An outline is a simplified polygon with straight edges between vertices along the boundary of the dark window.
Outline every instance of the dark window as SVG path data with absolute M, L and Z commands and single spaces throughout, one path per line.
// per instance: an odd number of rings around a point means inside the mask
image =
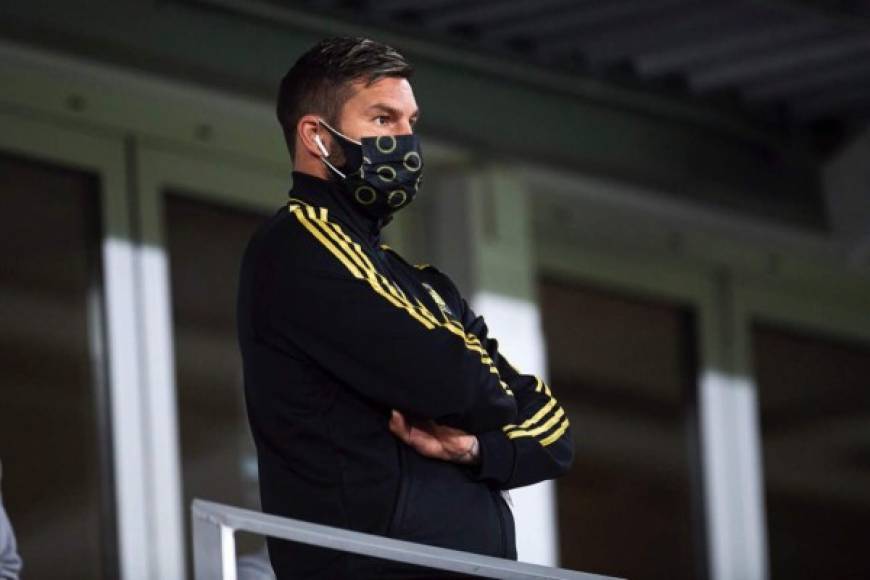
M 550 383 L 570 417 L 575 440 L 576 459 L 572 472 L 557 481 L 561 562 L 563 567 L 634 579 L 696 579 L 706 577 L 697 447 L 694 318 L 690 310 L 682 305 L 637 298 L 595 288 L 545 279 L 538 289 L 547 344 Z
M 0 458 L 3 464 L 2 496 L 19 542 L 24 578 L 53 578 L 61 571 L 66 578 L 117 578 L 111 449 L 103 337 L 101 273 L 101 238 L 99 181 L 94 174 L 0 154 L 0 342 L 0 373 Z
M 870 523 L 870 345 L 852 343 L 769 324 L 755 324 L 752 329 L 753 351 L 760 403 L 770 568 L 774 579 L 847 578 L 870 578 L 870 560 L 867 556 L 867 528 Z
M 177 391 L 179 411 L 184 507 L 189 574 L 192 556 L 189 525 L 189 506 L 194 497 L 260 510 L 256 455 L 245 412 L 241 360 L 236 333 L 235 304 L 241 257 L 251 235 L 266 216 L 195 200 L 182 194 L 168 194 L 165 199 L 170 267 Z M 258 537 L 246 534 L 237 534 L 238 553 L 243 554 L 258 550 L 264 542 Z

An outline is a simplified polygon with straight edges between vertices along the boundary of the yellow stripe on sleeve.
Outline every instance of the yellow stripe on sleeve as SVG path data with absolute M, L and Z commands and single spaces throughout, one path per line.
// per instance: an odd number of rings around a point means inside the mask
M 443 327 L 463 340 L 468 349 L 479 354 L 484 365 L 488 366 L 492 374 L 499 375 L 498 370 L 478 339 L 453 323 L 445 324 L 441 322 L 418 300 L 416 305 L 412 304 L 404 293 L 384 275 L 377 271 L 369 258 L 357 243 L 344 232 L 338 224 L 328 221 L 327 208 L 322 207 L 316 208 L 302 201 L 304 209 L 297 204 L 288 204 L 289 210 L 305 228 L 345 266 L 354 277 L 366 281 L 373 290 L 395 306 L 407 312 L 429 330 L 439 327 Z M 508 395 L 513 396 L 513 392 L 503 380 L 499 379 L 499 384 Z
M 304 226 L 357 278 L 363 280 L 367 281 L 374 291 L 385 298 L 394 305 L 409 312 L 409 314 L 420 322 L 428 329 L 432 329 L 435 327 L 429 321 L 419 315 L 411 309 L 407 309 L 401 301 L 391 296 L 377 285 L 376 282 L 369 277 L 368 272 L 363 273 L 350 259 L 327 238 L 328 232 L 321 229 L 304 216 L 301 209 L 297 209 L 294 214 L 300 222 Z M 308 208 L 309 217 L 313 216 L 313 208 Z
M 533 416 L 522 423 L 522 424 L 514 426 L 510 426 L 511 428 L 526 429 L 539 421 L 550 412 L 550 411 L 557 403 L 556 398 L 551 398 L 549 402 L 540 409 Z
M 312 224 L 308 219 L 304 217 L 301 211 L 297 208 L 293 213 L 304 227 L 310 231 L 340 262 L 357 278 L 364 279 L 359 269 L 327 239 L 321 231 Z
M 551 444 L 560 438 L 565 432 L 568 428 L 570 424 L 569 420 L 566 418 L 562 423 L 559 428 L 555 431 L 551 435 L 540 441 L 540 444 L 545 447 Z
M 553 396 L 548 386 L 539 377 L 535 377 L 536 383 L 535 392 L 539 393 L 543 392 L 550 400 L 530 417 L 518 425 L 512 424 L 506 425 L 501 428 L 509 439 L 514 439 L 522 437 L 537 437 L 546 433 L 564 417 L 563 425 L 565 425 L 565 429 L 560 425 L 555 432 L 560 433 L 555 436 L 551 435 L 539 440 L 540 444 L 545 446 L 550 444 L 557 439 L 567 428 L 568 421 L 564 410 Z M 548 418 L 542 424 L 541 422 L 544 418 Z
M 542 439 L 536 439 L 540 445 L 545 447 L 551 444 L 560 438 L 568 428 L 570 424 L 569 420 L 566 416 L 559 426 L 553 433 Z M 524 437 L 535 437 L 535 435 L 545 432 L 546 430 L 534 434 L 530 431 L 514 431 L 506 434 L 507 438 L 514 439 Z M 562 417 L 553 417 L 556 421 Z M 553 427 L 550 424 L 548 428 Z M 556 424 L 554 420 L 552 424 Z
M 319 218 L 313 221 L 343 249 L 345 253 L 361 270 L 372 287 L 381 295 L 385 292 L 392 294 L 392 298 L 387 297 L 393 304 L 410 312 L 414 317 L 419 319 L 419 313 L 411 311 L 402 295 L 395 292 L 387 280 L 374 269 L 371 263 L 363 253 L 352 248 L 355 245 L 349 237 L 338 229 L 334 224 Z M 320 208 L 322 217 L 326 215 L 326 208 Z M 313 217 L 313 208 L 309 208 L 309 216 Z
M 357 243 L 352 240 L 337 224 L 326 221 L 320 225 L 325 229 L 331 229 L 347 243 L 342 245 L 346 250 L 355 252 L 361 260 L 365 262 L 372 275 L 398 299 L 403 300 L 406 309 L 413 310 L 416 315 L 426 317 L 431 324 L 437 327 L 442 326 L 454 334 L 463 339 L 467 348 L 480 354 L 482 363 L 489 366 L 491 374 L 499 374 L 491 358 L 475 336 L 465 332 L 463 328 L 451 322 L 445 323 L 440 322 L 418 299 L 416 306 L 410 302 L 402 291 L 386 277 L 379 273 Z M 507 394 L 514 395 L 506 383 L 500 380 L 500 384 Z M 385 244 L 381 248 L 390 249 Z
M 508 438 L 514 438 L 522 436 L 537 436 L 550 430 L 558 421 L 558 420 L 564 416 L 564 410 L 560 407 L 545 423 L 531 430 L 517 430 L 507 433 Z
M 354 242 L 341 228 L 338 224 L 324 220 L 321 225 L 326 229 L 331 229 L 335 236 L 340 237 L 344 242 L 343 247 L 351 254 L 357 258 L 357 262 L 362 261 L 361 266 L 369 271 L 379 284 L 399 300 L 403 301 L 407 308 L 415 310 L 418 315 L 427 318 L 433 324 L 438 325 L 438 321 L 432 313 L 423 305 L 418 302 L 416 306 L 410 303 L 403 291 L 382 274 L 376 270 L 370 259 L 362 250 L 358 243 Z

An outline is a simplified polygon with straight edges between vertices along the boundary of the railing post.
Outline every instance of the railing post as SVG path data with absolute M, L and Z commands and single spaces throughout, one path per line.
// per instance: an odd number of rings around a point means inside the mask
M 195 502 L 191 514 L 192 520 L 194 563 L 195 580 L 237 580 L 236 555 L 234 529 L 219 522 L 213 517 L 199 509 Z

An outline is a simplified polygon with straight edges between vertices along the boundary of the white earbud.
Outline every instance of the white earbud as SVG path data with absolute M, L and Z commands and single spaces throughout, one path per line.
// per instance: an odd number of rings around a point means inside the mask
M 328 157 L 329 153 L 323 144 L 318 134 L 315 134 L 314 139 L 314 140 L 324 157 Z

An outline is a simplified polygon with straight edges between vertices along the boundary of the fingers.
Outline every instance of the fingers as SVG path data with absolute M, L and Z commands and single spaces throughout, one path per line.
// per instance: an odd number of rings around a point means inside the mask
M 429 425 L 416 423 L 408 420 L 400 411 L 393 410 L 390 418 L 389 425 L 390 431 L 403 442 L 413 448 L 419 453 L 426 456 L 436 458 L 440 458 L 443 453 L 440 440 L 429 431 Z
M 397 436 L 403 441 L 410 444 L 411 436 L 411 427 L 403 415 L 398 410 L 393 410 L 391 416 L 389 423 L 389 427 L 392 433 Z
M 428 457 L 461 463 L 473 463 L 477 461 L 477 438 L 458 429 L 440 425 L 431 420 L 421 421 L 410 421 L 399 411 L 393 409 L 389 422 L 390 431 L 403 442 L 416 450 L 420 454 Z

